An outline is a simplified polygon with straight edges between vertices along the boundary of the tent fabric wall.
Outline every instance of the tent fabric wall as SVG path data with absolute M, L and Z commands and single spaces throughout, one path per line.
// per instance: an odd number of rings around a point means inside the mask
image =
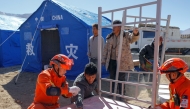
M 20 26 L 21 36 L 21 51 L 22 61 L 24 61 L 23 68 L 22 66 L 22 71 L 38 73 L 42 71 L 43 66 L 41 60 L 42 60 L 41 53 L 41 29 L 54 28 L 56 27 L 59 30 L 60 42 L 61 53 L 66 55 L 73 59 L 74 61 L 74 66 L 73 66 L 71 71 L 68 71 L 66 75 L 68 79 L 74 80 L 79 74 L 83 72 L 84 70 L 85 65 L 89 62 L 87 55 L 87 45 L 89 38 L 92 34 L 92 24 L 97 23 L 98 21 L 98 15 L 85 10 L 79 9 L 75 7 L 70 7 L 61 3 L 59 3 L 56 1 L 44 1 L 38 9 Z M 103 34 L 102 34 L 104 38 L 112 31 L 112 29 L 106 28 L 101 30 Z M 27 45 L 31 44 L 32 37 L 34 39 L 32 42 L 33 49 L 33 53 L 31 53 L 27 54 Z M 107 18 L 102 17 L 103 22 L 102 23 L 103 25 L 107 24 L 111 24 L 110 20 L 106 19 Z M 108 76 L 108 74 L 105 70 L 105 68 L 102 68 L 103 72 L 103 76 Z M 39 22 L 40 19 L 40 24 Z
M 20 65 L 22 63 L 21 59 L 21 55 L 20 40 L 20 32 L 18 31 L 17 30 L 20 25 L 26 20 L 25 18 L 21 18 L 12 16 L 4 15 L 0 15 L 0 44 L 3 44 L 0 47 L 0 67 L 7 67 L 16 65 Z M 16 30 L 16 33 L 9 38 L 10 35 L 15 32 Z M 2 42 L 6 41 L 5 42 L 5 43 Z
M 0 46 L 0 67 L 7 67 L 16 65 L 20 65 L 22 63 L 21 59 L 21 55 L 20 40 L 20 32 L 18 31 L 5 30 L 0 30 L 0 43 L 3 46 Z M 2 43 L 12 34 L 13 34 L 15 31 L 15 33 L 16 34 L 12 35 L 12 37 L 11 37 L 3 44 Z

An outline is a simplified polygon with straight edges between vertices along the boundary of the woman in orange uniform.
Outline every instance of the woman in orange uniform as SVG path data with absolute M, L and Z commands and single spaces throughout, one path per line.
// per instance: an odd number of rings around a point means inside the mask
M 58 101 L 60 95 L 62 95 L 65 97 L 71 97 L 77 95 L 80 90 L 81 89 L 76 86 L 68 87 L 68 83 L 67 83 L 65 74 L 67 70 L 70 70 L 73 64 L 73 61 L 66 56 L 61 54 L 57 54 L 59 55 L 56 55 L 51 59 L 50 64 L 51 68 L 48 68 L 48 69 L 41 72 L 38 76 L 36 86 L 34 101 L 28 108 L 29 109 L 55 109 L 60 107 Z
M 170 59 L 169 59 L 161 66 L 159 70 L 160 70 L 161 74 L 166 74 L 167 79 L 170 81 L 169 87 L 170 93 L 170 99 L 166 102 L 155 107 L 154 109 L 190 109 L 190 80 L 185 77 L 184 74 L 188 69 L 188 66 L 186 62 L 179 58 L 172 58 Z

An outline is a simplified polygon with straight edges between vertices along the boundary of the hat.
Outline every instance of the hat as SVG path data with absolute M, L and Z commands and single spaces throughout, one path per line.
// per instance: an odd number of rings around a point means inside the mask
M 113 24 L 121 24 L 121 21 L 119 20 L 115 20 L 114 19 Z

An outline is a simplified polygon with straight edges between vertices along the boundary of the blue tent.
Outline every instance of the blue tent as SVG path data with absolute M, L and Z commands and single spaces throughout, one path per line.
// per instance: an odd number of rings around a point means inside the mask
M 12 17 L 4 15 L 0 15 L 0 47 L 0 67 L 7 67 L 16 65 L 20 65 L 22 63 L 21 59 L 21 55 L 20 38 L 20 32 L 18 31 L 17 30 L 20 25 L 26 20 L 22 18 Z
M 89 38 L 92 34 L 92 24 L 97 23 L 98 21 L 98 15 L 94 13 L 81 9 L 63 4 L 56 1 L 46 0 L 41 5 L 20 27 L 21 34 L 22 58 L 24 62 L 22 69 L 22 71 L 31 72 L 36 72 L 38 73 L 42 71 L 44 65 L 48 64 L 50 59 L 56 54 L 60 53 L 66 55 L 74 60 L 74 65 L 71 71 L 68 71 L 66 75 L 68 79 L 74 80 L 77 76 L 84 71 L 84 66 L 88 63 L 87 50 L 87 45 Z M 108 28 L 102 28 L 102 35 L 104 38 L 113 30 Z M 102 25 L 106 25 L 111 24 L 110 20 L 102 16 Z M 108 73 L 105 72 L 105 68 L 103 68 L 103 76 L 108 76 Z

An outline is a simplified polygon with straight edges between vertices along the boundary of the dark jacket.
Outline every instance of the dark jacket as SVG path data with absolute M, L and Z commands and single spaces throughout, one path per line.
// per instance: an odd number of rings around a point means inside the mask
M 95 81 L 91 84 L 89 84 L 86 79 L 84 75 L 84 73 L 81 73 L 75 80 L 73 84 L 75 86 L 77 86 L 82 90 L 78 93 L 79 94 L 71 98 L 71 101 L 74 102 L 75 102 L 76 106 L 79 107 L 83 107 L 83 99 L 90 97 L 94 95 L 93 92 L 97 87 L 98 84 L 96 78 Z
M 154 40 L 153 42 L 147 45 L 146 45 L 142 48 L 141 49 L 139 53 L 139 57 L 140 65 L 145 64 L 145 57 L 148 61 L 150 59 L 154 59 Z M 161 57 L 162 49 L 163 44 L 162 43 L 159 47 L 159 59 Z

